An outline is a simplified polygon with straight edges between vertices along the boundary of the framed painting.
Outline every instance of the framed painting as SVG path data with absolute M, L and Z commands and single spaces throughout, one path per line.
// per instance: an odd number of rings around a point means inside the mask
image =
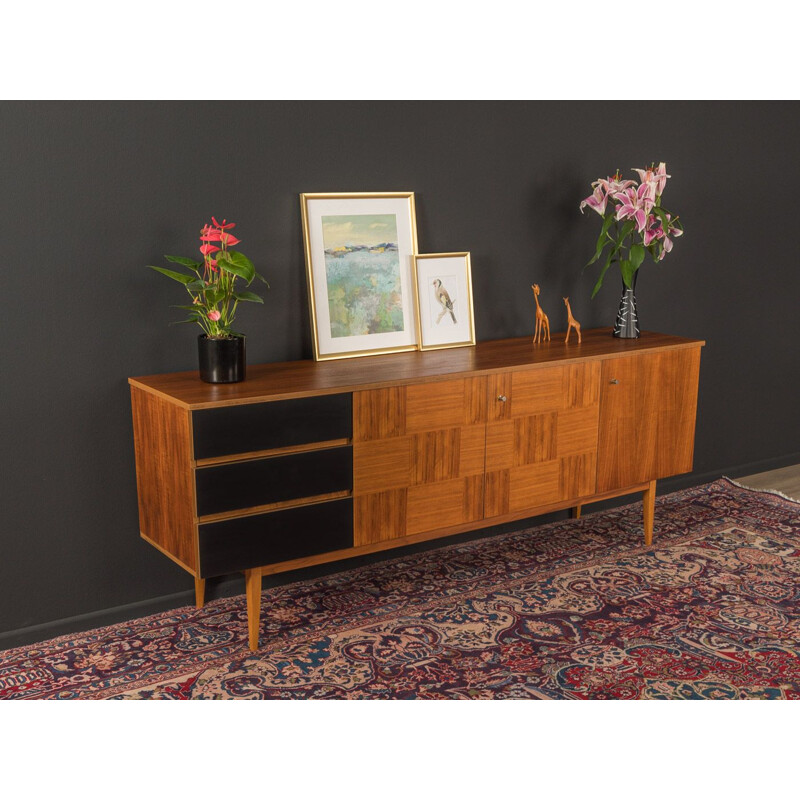
M 417 251 L 417 235 L 413 192 L 388 192 L 384 193 L 306 193 L 300 194 L 314 353 L 315 360 L 333 359 L 417 349 L 416 298 L 413 276 L 413 259 Z
M 421 350 L 427 350 L 472 345 L 476 342 L 472 297 L 470 253 L 466 252 L 416 255 L 414 259 L 415 284 L 418 296 L 418 330 Z

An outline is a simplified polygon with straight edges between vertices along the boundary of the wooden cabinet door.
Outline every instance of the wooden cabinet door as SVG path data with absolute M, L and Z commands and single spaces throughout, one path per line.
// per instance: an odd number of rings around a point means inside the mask
M 595 493 L 600 369 L 599 361 L 492 375 L 488 378 L 489 386 L 486 460 L 485 517 L 491 517 L 514 513 L 588 496 Z
M 479 377 L 372 390 L 358 391 L 353 393 L 353 460 L 354 546 L 364 545 L 458 525 L 483 519 L 483 482 L 486 426 L 486 377 Z
M 604 360 L 602 371 L 598 463 L 598 493 L 620 489 L 665 477 L 690 471 L 692 467 L 699 370 L 700 347 L 644 354 Z

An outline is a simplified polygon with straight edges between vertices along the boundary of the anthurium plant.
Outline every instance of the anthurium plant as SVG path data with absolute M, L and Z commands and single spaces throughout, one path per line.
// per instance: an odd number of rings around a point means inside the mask
M 622 179 L 618 170 L 615 175 L 592 182 L 593 194 L 580 203 L 581 214 L 586 206 L 597 212 L 603 219 L 595 253 L 588 266 L 600 260 L 605 252 L 605 260 L 592 293 L 593 298 L 602 285 L 606 273 L 612 264 L 618 263 L 624 285 L 632 290 L 634 277 L 649 252 L 653 262 L 660 262 L 673 248 L 673 239 L 683 234 L 682 222 L 663 207 L 661 201 L 668 176 L 665 163 L 661 162 L 656 168 L 654 164 L 647 168 L 632 170 L 639 174 L 639 181 Z
M 212 216 L 211 223 L 204 225 L 200 232 L 200 250 L 203 260 L 199 261 L 178 256 L 164 255 L 167 260 L 186 269 L 188 274 L 161 267 L 148 265 L 152 269 L 184 285 L 193 302 L 189 305 L 174 306 L 188 311 L 188 318 L 180 322 L 198 324 L 209 338 L 226 339 L 242 335 L 231 330 L 239 302 L 263 303 L 263 298 L 251 291 L 243 290 L 237 287 L 237 280 L 241 279 L 247 287 L 257 278 L 269 287 L 267 280 L 257 272 L 252 262 L 243 254 L 231 248 L 241 242 L 230 231 L 235 227 L 235 223 L 229 223 L 224 218 L 221 224 Z

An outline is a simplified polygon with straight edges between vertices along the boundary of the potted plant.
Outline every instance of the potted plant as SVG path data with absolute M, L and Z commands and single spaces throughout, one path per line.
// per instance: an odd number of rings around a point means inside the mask
M 613 335 L 622 338 L 638 338 L 639 332 L 634 289 L 638 272 L 648 252 L 654 262 L 660 262 L 673 248 L 672 239 L 683 235 L 683 227 L 679 220 L 662 206 L 661 201 L 667 179 L 672 177 L 666 173 L 665 161 L 656 168 L 653 163 L 649 168 L 632 170 L 639 175 L 640 181 L 622 180 L 619 172 L 605 179 L 601 178 L 592 183 L 593 194 L 580 203 L 581 214 L 586 205 L 602 216 L 603 221 L 594 256 L 586 266 L 596 263 L 606 253 L 604 263 L 592 293 L 593 299 L 602 285 L 606 273 L 613 263 L 619 264 L 623 285 L 622 296 Z
M 269 287 L 267 281 L 258 273 L 250 260 L 243 253 L 230 249 L 241 242 L 230 232 L 236 225 L 224 219 L 220 224 L 213 216 L 211 223 L 204 225 L 200 232 L 202 262 L 178 256 L 165 255 L 166 260 L 186 268 L 188 274 L 156 266 L 147 266 L 182 284 L 192 299 L 191 304 L 176 306 L 189 312 L 183 323 L 197 323 L 203 331 L 198 337 L 200 378 L 208 383 L 230 383 L 244 380 L 246 371 L 245 350 L 245 336 L 232 329 L 239 302 L 263 303 L 263 298 L 251 291 L 243 290 L 236 285 L 239 279 L 248 287 L 256 277 Z

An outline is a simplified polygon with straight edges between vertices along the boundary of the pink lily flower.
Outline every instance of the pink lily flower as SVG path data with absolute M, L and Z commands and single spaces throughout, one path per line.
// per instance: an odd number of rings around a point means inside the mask
M 658 260 L 660 261 L 664 258 L 665 254 L 671 252 L 673 247 L 673 243 L 669 236 L 676 238 L 683 235 L 683 231 L 670 223 L 671 215 L 667 213 L 668 229 L 666 233 L 662 233 L 663 239 L 663 247 Z
M 666 167 L 665 162 L 660 162 L 659 166 L 656 171 L 657 180 L 656 191 L 656 196 L 661 196 L 663 193 L 667 179 L 671 177 L 671 175 L 666 174 Z
M 583 200 L 580 205 L 580 210 L 582 214 L 584 206 L 588 206 L 602 216 L 606 214 L 606 207 L 608 198 L 608 194 L 604 191 L 604 187 L 601 185 L 601 181 L 597 181 L 592 185 L 595 187 L 591 196 Z
M 654 187 L 654 193 L 655 197 L 660 197 L 663 193 L 667 179 L 672 176 L 666 173 L 666 167 L 665 162 L 660 162 L 658 168 L 634 169 L 639 175 L 642 183 L 652 184 Z
M 633 218 L 637 225 L 637 231 L 641 234 L 647 223 L 647 217 L 655 202 L 654 191 L 654 186 L 643 182 L 637 189 L 628 188 L 622 192 L 617 193 L 613 198 L 621 203 L 617 208 L 616 218 L 618 221 L 629 217 Z
M 600 183 L 609 195 L 613 196 L 619 192 L 622 192 L 631 186 L 635 185 L 634 180 L 620 180 L 621 176 L 617 172 L 614 176 L 610 176 L 605 180 L 601 179 L 597 182 Z
M 648 247 L 653 241 L 662 238 L 664 234 L 661 228 L 660 222 L 655 215 L 650 215 L 648 219 L 647 225 L 643 233 L 643 244 Z

